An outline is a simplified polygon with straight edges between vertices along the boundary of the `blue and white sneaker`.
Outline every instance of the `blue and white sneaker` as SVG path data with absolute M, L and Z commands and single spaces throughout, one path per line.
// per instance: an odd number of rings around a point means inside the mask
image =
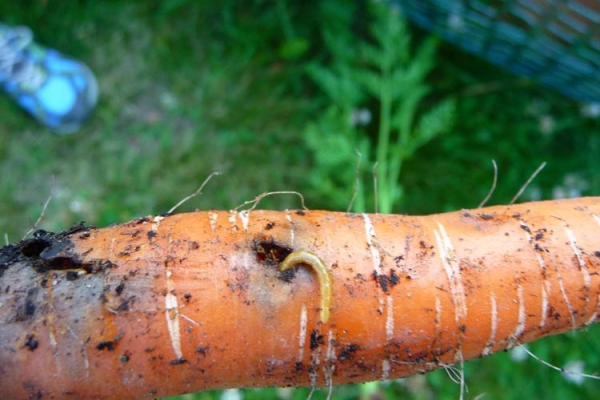
M 31 30 L 26 27 L 10 27 L 0 23 L 0 86 L 17 101 L 17 103 L 41 123 L 58 133 L 71 133 L 79 129 L 96 105 L 98 96 L 98 87 L 96 79 L 88 67 L 82 63 L 65 56 L 55 50 L 42 47 L 33 42 Z

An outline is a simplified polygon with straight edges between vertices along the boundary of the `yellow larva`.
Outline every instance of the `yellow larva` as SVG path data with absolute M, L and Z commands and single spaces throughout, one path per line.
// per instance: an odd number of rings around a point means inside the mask
M 298 250 L 289 254 L 281 263 L 278 268 L 280 271 L 284 271 L 298 264 L 302 263 L 312 267 L 316 271 L 320 287 L 320 294 L 321 298 L 320 309 L 320 318 L 323 323 L 327 323 L 329 319 L 331 303 L 332 303 L 332 287 L 330 274 L 325 264 L 316 254 L 306 250 Z

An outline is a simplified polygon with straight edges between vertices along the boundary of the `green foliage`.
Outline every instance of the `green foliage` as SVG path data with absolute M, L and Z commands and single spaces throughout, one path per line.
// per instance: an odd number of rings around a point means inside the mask
M 431 90 L 426 80 L 429 72 L 433 69 L 437 39 L 430 37 L 421 42 L 415 53 L 411 49 L 410 35 L 405 21 L 399 13 L 390 9 L 388 4 L 383 2 L 369 2 L 370 38 L 359 39 L 344 25 L 333 28 L 327 23 L 323 35 L 332 60 L 328 65 L 314 64 L 309 67 L 308 72 L 316 84 L 329 98 L 330 104 L 319 120 L 309 125 L 304 136 L 314 158 L 315 168 L 309 179 L 317 197 L 332 199 L 336 208 L 342 208 L 358 177 L 352 165 L 357 163 L 357 152 L 365 158 L 363 166 L 376 162 L 377 190 L 378 201 L 376 205 L 373 196 L 367 196 L 362 186 L 358 186 L 355 207 L 356 212 L 376 209 L 387 214 L 401 201 L 402 193 L 399 178 L 403 163 L 433 138 L 449 130 L 454 117 L 455 101 L 449 98 L 431 106 L 426 112 L 418 108 Z M 367 106 L 379 110 L 377 139 L 375 144 L 368 140 L 368 133 L 357 118 Z M 361 175 L 371 172 L 367 168 Z
M 0 223 L 2 234 L 12 241 L 19 239 L 39 216 L 43 203 L 52 191 L 53 198 L 43 220 L 43 228 L 58 231 L 81 220 L 102 226 L 139 216 L 164 212 L 186 195 L 193 192 L 211 171 L 220 170 L 227 179 L 214 179 L 201 196 L 178 210 L 231 208 L 265 191 L 297 187 L 304 166 L 300 153 L 287 151 L 297 146 L 300 129 L 298 122 L 307 111 L 306 100 L 286 94 L 291 86 L 287 73 L 266 69 L 263 58 L 249 59 L 244 42 L 228 48 L 218 39 L 211 43 L 211 35 L 219 39 L 224 25 L 215 23 L 213 29 L 204 21 L 206 15 L 221 21 L 227 19 L 226 12 L 237 11 L 233 18 L 243 25 L 251 19 L 239 11 L 240 4 L 232 1 L 224 11 L 210 4 L 189 3 L 153 14 L 149 12 L 157 3 L 97 3 L 68 7 L 59 2 L 45 5 L 45 14 L 14 13 L 11 19 L 14 24 L 25 23 L 34 28 L 35 40 L 81 59 L 93 69 L 100 83 L 100 102 L 91 120 L 81 131 L 71 136 L 57 136 L 36 124 L 9 99 L 0 96 L 0 194 Z M 266 198 L 260 206 L 278 208 L 298 207 L 298 200 L 290 195 Z M 262 28 L 273 40 L 282 30 L 276 25 L 269 28 L 266 20 L 260 19 Z M 59 26 L 52 37 L 45 35 L 47 25 Z M 188 34 L 194 29 L 203 39 Z M 288 164 L 289 168 L 272 168 L 279 164 Z M 0 11 L 10 5 L 2 3 Z

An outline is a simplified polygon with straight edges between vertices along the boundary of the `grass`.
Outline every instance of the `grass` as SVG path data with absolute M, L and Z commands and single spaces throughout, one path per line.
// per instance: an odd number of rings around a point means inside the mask
M 325 0 L 320 8 L 282 0 L 194 2 L 184 0 L 134 2 L 63 2 L 34 0 L 0 4 L 5 23 L 23 23 L 35 28 L 36 40 L 87 62 L 98 76 L 102 96 L 94 117 L 78 134 L 60 137 L 39 126 L 8 99 L 0 96 L 0 227 L 10 241 L 18 240 L 34 224 L 49 193 L 54 195 L 40 227 L 57 231 L 81 220 L 101 226 L 125 221 L 135 217 L 165 212 L 180 199 L 191 192 L 214 170 L 224 174 L 210 182 L 203 195 L 187 203 L 179 211 L 216 208 L 229 209 L 268 190 L 295 190 L 305 194 L 309 208 L 345 209 L 351 198 L 353 181 L 345 183 L 345 193 L 325 192 L 310 177 L 329 173 L 325 166 L 319 169 L 315 149 L 305 140 L 309 127 L 323 117 L 331 103 L 305 71 L 316 62 L 331 66 L 331 56 L 321 37 L 322 26 L 350 25 L 357 36 L 368 37 L 366 23 L 355 17 L 361 4 L 345 7 L 340 0 Z M 578 104 L 531 82 L 507 74 L 444 43 L 436 51 L 437 62 L 425 81 L 433 90 L 422 101 L 417 116 L 445 99 L 455 98 L 456 109 L 453 129 L 427 143 L 403 162 L 400 182 L 404 196 L 392 206 L 395 212 L 418 214 L 476 207 L 488 191 L 492 180 L 492 158 L 499 164 L 499 183 L 490 204 L 505 204 L 543 160 L 549 164 L 521 199 L 548 199 L 560 191 L 591 195 L 600 195 L 600 141 L 598 121 L 581 118 Z M 464 365 L 470 398 L 486 392 L 486 398 L 592 398 L 598 385 L 590 379 L 577 386 L 531 359 L 516 362 L 508 352 Z M 387 398 L 458 398 L 459 388 L 441 371 L 382 385 L 345 385 L 334 388 L 334 399 L 369 398 L 377 394 Z M 560 366 L 572 360 L 584 360 L 587 373 L 600 369 L 596 326 L 586 330 L 536 342 L 530 346 L 536 354 Z M 244 398 L 306 398 L 308 389 L 282 390 L 242 391 Z M 276 196 L 265 199 L 261 207 L 279 209 L 299 207 L 295 196 Z M 379 127 L 376 119 L 364 127 L 360 134 L 374 150 Z M 219 390 L 194 395 L 194 399 L 217 399 L 225 395 Z M 369 99 L 359 105 L 376 116 L 380 107 Z M 426 37 L 413 29 L 414 47 Z M 370 174 L 365 171 L 364 186 L 368 192 Z M 355 164 L 344 166 L 352 179 Z M 325 392 L 318 391 L 314 398 L 325 398 Z M 322 133 L 323 143 L 330 137 Z
M 245 55 L 205 48 L 204 43 L 194 47 L 189 36 L 176 36 L 170 31 L 158 37 L 171 22 L 165 14 L 163 22 L 147 15 L 146 5 L 123 4 L 92 6 L 97 17 L 84 13 L 84 8 L 63 13 L 47 5 L 48 14 L 72 16 L 71 25 L 66 18 L 62 27 L 52 27 L 58 34 L 51 40 L 44 41 L 44 24 L 28 21 L 31 26 L 40 26 L 38 40 L 86 61 L 98 75 L 101 91 L 101 100 L 94 117 L 77 135 L 57 136 L 38 126 L 7 99 L 2 98 L 2 120 L 0 124 L 2 139 L 1 161 L 3 202 L 0 206 L 0 224 L 11 239 L 15 240 L 40 212 L 40 205 L 53 190 L 54 196 L 44 223 L 48 229 L 58 229 L 81 219 L 100 225 L 123 221 L 135 216 L 165 212 L 185 194 L 190 193 L 214 170 L 222 171 L 226 177 L 212 183 L 210 189 L 190 207 L 207 208 L 231 208 L 263 191 L 275 188 L 294 188 L 304 166 L 303 161 L 291 150 L 301 143 L 298 118 L 309 109 L 305 100 L 286 97 L 281 93 L 279 81 L 283 74 Z M 81 26 L 86 32 L 87 43 L 70 48 L 71 34 Z M 294 198 L 266 199 L 274 207 L 295 207 Z M 73 22 L 81 13 L 88 20 Z M 286 165 L 285 169 L 273 170 L 272 165 Z M 188 17 L 188 25 L 192 25 L 193 17 Z M 108 21 L 105 15 L 116 15 Z M 170 54 L 174 47 L 180 53 Z M 14 215 L 14 209 L 20 209 L 19 215 Z

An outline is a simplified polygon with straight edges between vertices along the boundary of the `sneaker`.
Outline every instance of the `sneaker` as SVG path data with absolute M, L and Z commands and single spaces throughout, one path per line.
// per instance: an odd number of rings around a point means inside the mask
M 97 103 L 98 93 L 97 82 L 93 74 L 87 66 L 52 49 L 42 47 L 33 42 L 31 30 L 26 27 L 10 27 L 0 23 L 0 86 L 16 100 L 18 104 L 40 122 L 59 134 L 71 133 L 80 128 Z

